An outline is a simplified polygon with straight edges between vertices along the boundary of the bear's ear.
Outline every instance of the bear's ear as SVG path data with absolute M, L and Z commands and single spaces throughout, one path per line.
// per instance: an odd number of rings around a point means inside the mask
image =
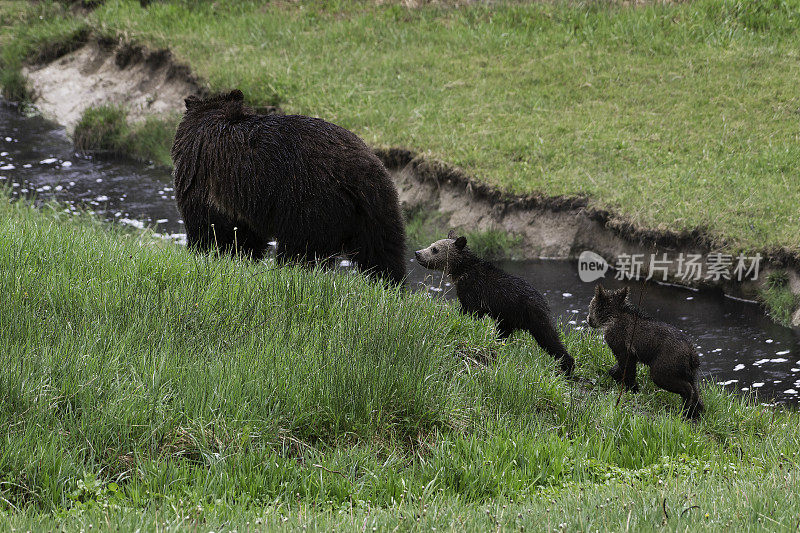
M 622 289 L 618 291 L 617 290 L 616 296 L 615 294 L 617 300 L 621 303 L 624 303 L 630 293 L 630 287 L 627 286 Z
M 233 101 L 243 101 L 244 97 L 242 91 L 238 89 L 234 89 L 228 94 L 227 99 Z
M 463 250 L 466 245 L 467 239 L 466 241 L 466 237 L 462 236 L 456 239 L 454 244 L 457 249 L 459 250 Z
M 199 99 L 196 95 L 190 95 L 184 100 L 186 109 L 188 110 L 192 108 L 197 105 L 200 101 L 200 97 Z
M 595 290 L 594 292 L 595 296 L 599 297 L 603 297 L 605 296 L 605 292 L 603 286 L 602 288 L 602 284 L 598 284 L 595 286 Z
M 448 234 L 447 237 L 448 239 L 452 239 L 454 240 L 458 238 L 458 237 L 454 229 L 451 229 Z

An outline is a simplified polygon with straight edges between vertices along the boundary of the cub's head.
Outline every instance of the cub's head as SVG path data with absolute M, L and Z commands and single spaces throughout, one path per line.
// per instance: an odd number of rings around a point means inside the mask
M 629 293 L 629 286 L 616 291 L 604 289 L 600 283 L 595 288 L 595 293 L 589 307 L 588 323 L 590 327 L 597 328 L 603 328 L 618 313 L 622 311 Z
M 446 238 L 434 242 L 426 248 L 416 251 L 415 255 L 418 263 L 425 268 L 447 272 L 451 271 L 453 267 L 464 253 L 466 245 L 466 238 L 462 236 L 458 237 L 452 229 Z

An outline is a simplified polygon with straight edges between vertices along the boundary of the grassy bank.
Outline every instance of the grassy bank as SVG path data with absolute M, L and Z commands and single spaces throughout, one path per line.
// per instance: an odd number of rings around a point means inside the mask
M 152 116 L 142 122 L 130 124 L 126 110 L 118 106 L 108 105 L 89 108 L 84 112 L 73 133 L 73 141 L 76 149 L 90 153 L 104 153 L 130 156 L 140 160 L 151 161 L 162 166 L 172 166 L 170 151 L 178 121 L 177 117 L 168 118 Z
M 796 1 L 701 0 L 689 3 L 650 4 L 627 8 L 604 2 L 567 2 L 451 7 L 442 4 L 410 10 L 395 4 L 355 3 L 154 2 L 145 10 L 135 1 L 108 0 L 90 14 L 78 16 L 41 4 L 35 9 L 48 11 L 44 19 L 9 16 L 17 2 L 3 9 L 3 25 L 14 24 L 20 35 L 11 38 L 6 27 L 3 38 L 17 53 L 52 32 L 63 33 L 63 21 L 155 47 L 168 47 L 214 89 L 240 87 L 254 104 L 280 104 L 285 110 L 321 116 L 353 129 L 374 145 L 407 147 L 460 166 L 484 181 L 516 193 L 539 192 L 548 195 L 586 195 L 595 206 L 613 209 L 641 227 L 680 230 L 702 228 L 734 250 L 800 250 L 797 209 L 800 189 L 794 185 L 800 154 L 797 132 L 797 94 L 800 4 Z
M 359 276 L 200 256 L 145 235 L 114 230 L 88 217 L 68 215 L 57 204 L 38 210 L 0 199 L 0 324 L 0 469 L 0 522 L 15 528 L 88 527 L 109 529 L 201 527 L 205 529 L 377 528 L 479 530 L 500 527 L 649 530 L 664 524 L 670 529 L 769 529 L 777 524 L 792 528 L 800 509 L 798 413 L 754 406 L 711 385 L 704 386 L 708 414 L 696 426 L 681 419 L 676 398 L 642 379 L 643 393 L 618 397 L 604 371 L 613 358 L 596 333 L 574 332 L 565 339 L 579 366 L 577 381 L 566 381 L 527 335 L 518 335 L 505 345 L 496 341 L 491 323 L 461 316 L 452 304 L 377 286 Z

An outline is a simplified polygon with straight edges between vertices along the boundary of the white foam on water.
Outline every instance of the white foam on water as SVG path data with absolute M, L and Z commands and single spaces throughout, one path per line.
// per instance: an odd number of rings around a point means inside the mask
M 42 164 L 52 164 L 56 162 L 58 160 L 55 158 L 47 158 L 45 159 L 40 161 L 39 163 Z
M 733 371 L 739 371 L 744 369 L 745 368 L 746 368 L 744 364 L 737 364 L 733 369 Z
M 573 296 L 572 293 L 566 292 L 562 293 L 562 295 L 564 298 L 568 298 Z
M 129 225 L 135 227 L 139 229 L 144 229 L 145 226 L 144 222 L 138 220 L 126 218 L 119 219 L 121 223 Z
M 797 394 L 797 390 L 791 388 L 784 391 L 785 394 Z
M 761 388 L 766 383 L 760 382 L 756 382 L 758 383 L 753 383 L 752 386 L 754 388 Z
M 718 382 L 719 385 L 725 386 L 740 382 L 736 379 L 732 379 L 730 380 Z
M 790 353 L 790 350 L 785 350 L 777 352 L 776 351 L 776 355 L 786 355 Z
M 774 342 L 774 340 L 770 338 L 765 341 L 768 344 L 770 344 Z
M 0 167 L 0 170 L 13 170 L 16 168 L 15 165 L 11 164 L 7 164 Z
M 67 168 L 72 166 L 72 162 L 70 161 L 63 161 L 61 164 L 62 167 Z
M 98 202 L 105 202 L 109 200 L 109 197 L 105 195 L 101 195 L 95 198 L 97 199 L 94 199 Z

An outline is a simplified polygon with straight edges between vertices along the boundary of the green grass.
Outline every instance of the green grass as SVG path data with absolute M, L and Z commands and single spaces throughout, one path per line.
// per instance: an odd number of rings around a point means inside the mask
M 27 101 L 31 96 L 22 72 L 24 62 L 40 62 L 57 57 L 73 49 L 86 39 L 87 33 L 86 22 L 74 17 L 64 5 L 54 2 L 28 2 L 12 0 L 0 1 L 0 92 L 3 98 L 16 101 Z
M 507 3 L 450 7 L 447 3 L 410 10 L 394 3 L 329 2 L 264 4 L 255 2 L 155 2 L 143 10 L 136 1 L 109 0 L 82 19 L 56 4 L 12 2 L 2 9 L 3 78 L 18 86 L 17 68 L 37 44 L 65 38 L 80 27 L 171 50 L 214 89 L 240 87 L 251 102 L 324 117 L 354 130 L 375 146 L 403 146 L 459 166 L 480 179 L 511 192 L 588 197 L 592 206 L 611 209 L 640 227 L 675 231 L 704 229 L 718 246 L 732 250 L 800 252 L 795 171 L 800 165 L 800 145 L 797 141 L 800 1 L 705 0 L 664 5 L 658 2 L 626 9 L 608 2 Z
M 0 200 L 0 324 L 0 502 L 0 523 L 16 528 L 153 529 L 197 527 L 212 529 L 349 529 L 366 523 L 377 528 L 483 530 L 497 522 L 505 527 L 599 529 L 652 529 L 661 524 L 663 499 L 668 500 L 668 529 L 764 529 L 776 522 L 790 528 L 798 516 L 798 413 L 752 405 L 711 385 L 704 386 L 707 414 L 696 426 L 681 419 L 678 399 L 641 378 L 643 392 L 617 401 L 618 392 L 605 373 L 613 358 L 597 333 L 572 332 L 564 340 L 579 364 L 577 381 L 564 379 L 528 335 L 519 334 L 505 345 L 496 340 L 492 323 L 462 316 L 452 304 L 376 284 L 356 275 L 196 255 L 144 233 L 127 233 L 51 203 L 40 209 Z
M 767 278 L 765 287 L 758 293 L 771 318 L 777 322 L 786 326 L 790 326 L 792 322 L 792 316 L 795 311 L 800 305 L 800 295 L 795 295 L 789 286 L 789 280 L 786 272 L 778 271 L 770 274 Z
M 162 117 L 148 117 L 144 122 L 129 124 L 126 110 L 118 106 L 106 105 L 89 108 L 84 112 L 74 130 L 73 139 L 76 148 L 81 151 L 107 153 L 119 155 L 129 155 L 138 159 L 152 161 L 163 166 L 171 165 L 170 149 L 178 121 Z

